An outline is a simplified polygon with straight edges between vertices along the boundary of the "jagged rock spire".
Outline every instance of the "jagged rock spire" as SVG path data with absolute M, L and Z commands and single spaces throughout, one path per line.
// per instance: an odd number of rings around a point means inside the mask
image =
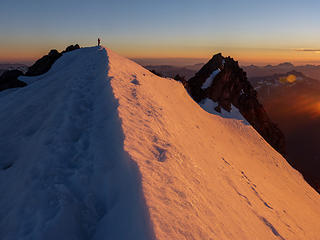
M 230 57 L 223 57 L 220 53 L 213 56 L 211 60 L 200 69 L 187 83 L 187 89 L 194 100 L 198 102 L 206 98 L 208 98 L 219 104 L 215 109 L 219 113 L 223 107 L 223 109 L 230 112 L 232 105 L 238 108 L 243 117 L 257 130 L 263 138 L 281 154 L 285 156 L 285 139 L 283 134 L 279 128 L 270 119 L 262 106 L 257 99 L 257 93 L 251 85 L 247 78 L 246 74 L 239 66 L 238 62 Z M 214 71 L 219 71 L 211 83 L 207 88 L 203 88 L 202 86 Z

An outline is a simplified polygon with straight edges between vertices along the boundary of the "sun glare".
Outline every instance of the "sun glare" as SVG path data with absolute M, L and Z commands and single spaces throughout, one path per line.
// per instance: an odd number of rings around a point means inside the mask
M 295 75 L 291 74 L 285 77 L 280 77 L 279 80 L 281 83 L 294 83 L 296 81 L 297 77 Z

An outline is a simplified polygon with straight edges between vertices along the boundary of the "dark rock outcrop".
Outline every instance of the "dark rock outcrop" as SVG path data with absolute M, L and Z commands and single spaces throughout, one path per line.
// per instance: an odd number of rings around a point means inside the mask
M 62 56 L 63 55 L 56 50 L 54 49 L 50 51 L 49 54 L 44 56 L 35 62 L 28 70 L 25 75 L 28 76 L 35 76 L 43 74 L 47 72 L 51 67 L 56 60 Z
M 43 56 L 43 57 L 35 62 L 28 70 L 25 75 L 28 76 L 35 76 L 40 75 L 45 73 L 49 70 L 56 60 L 60 58 L 61 57 L 63 53 L 69 52 L 80 48 L 80 47 L 77 43 L 76 45 L 72 45 L 68 46 L 65 50 L 60 53 L 55 49 L 51 50 L 48 54 L 48 55 Z
M 184 76 L 181 76 L 179 74 L 175 75 L 176 76 L 172 79 L 182 82 L 185 82 L 186 80 Z
M 203 99 L 207 97 L 205 91 L 201 88 L 204 83 L 208 77 L 212 74 L 212 72 L 218 69 L 218 68 L 221 69 L 223 65 L 224 58 L 222 57 L 221 53 L 214 55 L 212 59 L 199 70 L 195 75 L 195 76 L 188 81 L 187 89 L 195 101 L 199 102 Z
M 187 88 L 188 84 L 188 83 L 184 76 L 180 76 L 178 73 L 173 79 L 182 83 L 185 88 Z
M 27 85 L 27 84 L 19 80 L 18 79 L 19 76 L 23 75 L 23 72 L 19 70 L 9 70 L 5 72 L 0 76 L 0 91 L 11 88 L 23 87 Z
M 151 70 L 149 71 L 156 75 L 160 77 L 162 77 L 164 76 L 160 73 L 154 70 Z
M 43 56 L 43 57 L 35 62 L 28 70 L 24 75 L 23 72 L 19 70 L 13 70 L 5 71 L 0 77 L 0 91 L 11 88 L 23 87 L 27 85 L 25 82 L 18 80 L 18 77 L 22 75 L 29 76 L 35 76 L 40 75 L 45 73 L 49 70 L 56 60 L 60 58 L 63 54 L 64 53 L 79 49 L 81 47 L 77 44 L 73 45 L 69 45 L 65 50 L 60 53 L 56 50 L 54 49 L 49 52 L 48 55 Z
M 77 44 L 73 45 L 71 45 L 67 47 L 64 51 L 61 52 L 62 54 L 66 52 L 69 52 L 75 50 L 80 49 L 80 46 Z
M 273 148 L 283 155 L 286 155 L 285 144 L 285 139 L 283 134 L 279 128 L 269 118 L 263 107 L 257 99 L 257 93 L 251 85 L 247 78 L 246 73 L 239 67 L 238 62 L 229 57 L 224 58 L 220 53 L 216 55 L 195 74 L 187 83 L 186 88 L 194 100 L 198 102 L 208 97 L 219 105 L 214 109 L 219 112 L 222 108 L 225 110 L 230 112 L 232 105 L 239 109 L 240 112 L 243 116 L 259 133 Z M 219 71 L 210 85 L 204 90 L 202 86 L 214 71 Z

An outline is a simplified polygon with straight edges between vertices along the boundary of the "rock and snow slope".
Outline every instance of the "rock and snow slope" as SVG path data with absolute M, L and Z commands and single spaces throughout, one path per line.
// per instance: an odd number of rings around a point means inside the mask
M 32 84 L 22 89 L 5 91 L 0 94 L 0 165 L 0 233 L 1 239 L 185 239 L 293 239 L 320 239 L 320 197 L 285 160 L 261 138 L 251 126 L 240 120 L 225 118 L 206 112 L 190 98 L 181 84 L 173 80 L 160 78 L 133 62 L 103 48 L 94 47 L 77 50 L 66 54 L 55 63 L 48 73 L 41 76 L 21 79 Z

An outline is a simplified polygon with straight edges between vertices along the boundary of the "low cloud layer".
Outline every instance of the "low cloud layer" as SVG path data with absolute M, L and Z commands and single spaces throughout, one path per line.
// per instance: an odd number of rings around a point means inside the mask
M 295 49 L 295 51 L 308 52 L 319 52 L 320 54 L 320 49 L 313 49 L 305 48 L 301 48 L 299 49 Z

